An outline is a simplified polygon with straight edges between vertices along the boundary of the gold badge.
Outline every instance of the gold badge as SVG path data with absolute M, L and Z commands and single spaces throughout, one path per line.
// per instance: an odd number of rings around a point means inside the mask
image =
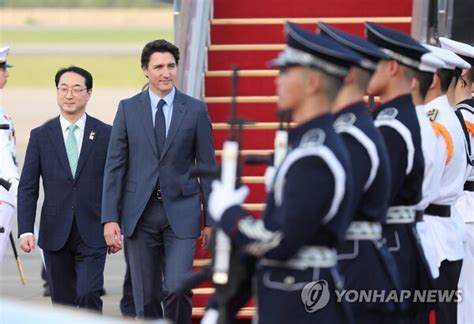
M 428 111 L 427 115 L 430 121 L 435 121 L 438 113 L 438 110 L 436 109 L 430 109 L 432 110 Z

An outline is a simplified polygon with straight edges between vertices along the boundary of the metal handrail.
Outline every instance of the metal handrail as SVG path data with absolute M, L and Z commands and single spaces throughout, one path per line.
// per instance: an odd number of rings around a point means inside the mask
M 204 73 L 206 65 L 206 60 L 207 48 L 209 44 L 209 36 L 210 22 L 212 15 L 212 0 L 174 0 L 173 6 L 174 12 L 174 19 L 175 35 L 176 45 L 180 48 L 181 56 L 181 62 L 178 69 L 178 75 L 177 86 L 183 92 L 191 96 L 202 99 L 204 95 Z

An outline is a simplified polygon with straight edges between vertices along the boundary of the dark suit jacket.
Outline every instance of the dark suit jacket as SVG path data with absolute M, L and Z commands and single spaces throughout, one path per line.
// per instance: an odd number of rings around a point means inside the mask
M 162 153 L 158 151 L 154 133 L 148 89 L 134 96 L 120 102 L 113 126 L 105 170 L 102 206 L 103 213 L 102 222 L 120 222 L 125 236 L 131 236 L 159 179 L 165 213 L 173 231 L 179 238 L 190 238 L 199 236 L 201 223 L 201 191 L 206 201 L 210 191 L 210 179 L 203 178 L 200 185 L 197 178 L 190 175 L 190 168 L 195 165 L 215 168 L 215 159 L 211 125 L 205 104 L 201 101 L 176 91 L 170 127 Z M 205 224 L 210 222 L 206 216 Z
M 81 237 L 84 243 L 92 247 L 98 247 L 105 246 L 101 221 L 101 207 L 103 176 L 107 149 L 111 130 L 110 126 L 88 115 L 86 121 L 83 140 L 75 178 L 71 174 L 64 141 L 60 124 L 59 117 L 52 119 L 41 126 L 32 130 L 30 136 L 18 190 L 18 219 L 19 235 L 28 232 L 33 232 L 39 191 L 39 181 L 41 176 L 44 190 L 44 202 L 42 208 L 38 243 L 41 248 L 52 251 L 57 251 L 63 247 L 69 236 L 74 217 Z

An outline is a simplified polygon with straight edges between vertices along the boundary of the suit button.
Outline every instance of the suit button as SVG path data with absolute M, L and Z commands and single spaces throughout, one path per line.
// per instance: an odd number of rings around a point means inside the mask
M 74 206 L 72 206 L 71 209 L 74 210 Z
M 74 191 L 77 190 L 77 187 L 74 186 L 73 189 Z

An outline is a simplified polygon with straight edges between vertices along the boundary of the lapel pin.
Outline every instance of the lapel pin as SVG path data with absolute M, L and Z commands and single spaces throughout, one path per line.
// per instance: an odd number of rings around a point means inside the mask
M 91 131 L 89 136 L 89 140 L 94 140 L 95 136 L 95 132 L 93 131 Z

